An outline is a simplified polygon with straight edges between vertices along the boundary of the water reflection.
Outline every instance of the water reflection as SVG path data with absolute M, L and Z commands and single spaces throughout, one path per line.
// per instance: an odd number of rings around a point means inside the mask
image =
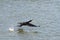
M 23 29 L 19 29 L 18 28 L 17 33 L 21 33 L 24 34 L 24 30 Z
M 18 35 L 19 33 L 26 34 L 24 33 L 35 34 L 39 33 L 41 32 L 35 31 L 28 32 L 23 30 L 25 29 L 18 29 L 17 31 Z

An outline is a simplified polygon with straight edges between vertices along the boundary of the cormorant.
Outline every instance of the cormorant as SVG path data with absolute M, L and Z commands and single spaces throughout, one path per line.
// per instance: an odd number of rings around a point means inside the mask
M 39 27 L 41 26 L 36 26 L 36 25 L 29 23 L 33 20 L 28 20 L 30 21 L 19 23 L 18 22 L 19 26 L 19 27 L 26 26 L 35 27 Z

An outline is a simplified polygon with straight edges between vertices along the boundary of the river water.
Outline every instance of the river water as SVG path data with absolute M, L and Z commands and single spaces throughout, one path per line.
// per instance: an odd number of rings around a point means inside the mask
M 0 0 L 0 40 L 60 40 L 60 0 Z M 40 27 L 32 27 L 24 26 L 21 28 L 25 31 L 23 32 L 17 32 L 18 26 L 17 28 L 18 22 L 22 22 L 30 20 L 31 19 L 34 21 L 30 22 L 36 25 L 40 25 Z M 12 27 L 15 29 L 13 30 L 15 31 L 11 32 L 7 29 L 11 28 Z

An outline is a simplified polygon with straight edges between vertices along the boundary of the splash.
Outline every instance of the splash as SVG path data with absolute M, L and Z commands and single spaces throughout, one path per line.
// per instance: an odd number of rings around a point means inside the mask
M 14 30 L 14 28 L 10 27 L 9 30 L 11 32 L 15 31 Z

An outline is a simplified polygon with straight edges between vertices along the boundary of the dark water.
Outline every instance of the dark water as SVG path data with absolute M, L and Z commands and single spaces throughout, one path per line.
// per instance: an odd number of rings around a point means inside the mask
M 0 40 L 60 40 L 60 0 L 0 0 Z M 21 28 L 25 31 L 21 32 L 17 32 L 17 28 L 15 27 L 19 24 L 16 23 L 20 22 L 27 21 L 31 19 L 33 19 L 32 23 L 36 25 L 40 25 L 40 27 L 35 28 L 27 27 L 29 26 L 24 26 Z M 11 27 L 15 28 L 15 31 L 11 32 L 9 30 L 7 30 Z

